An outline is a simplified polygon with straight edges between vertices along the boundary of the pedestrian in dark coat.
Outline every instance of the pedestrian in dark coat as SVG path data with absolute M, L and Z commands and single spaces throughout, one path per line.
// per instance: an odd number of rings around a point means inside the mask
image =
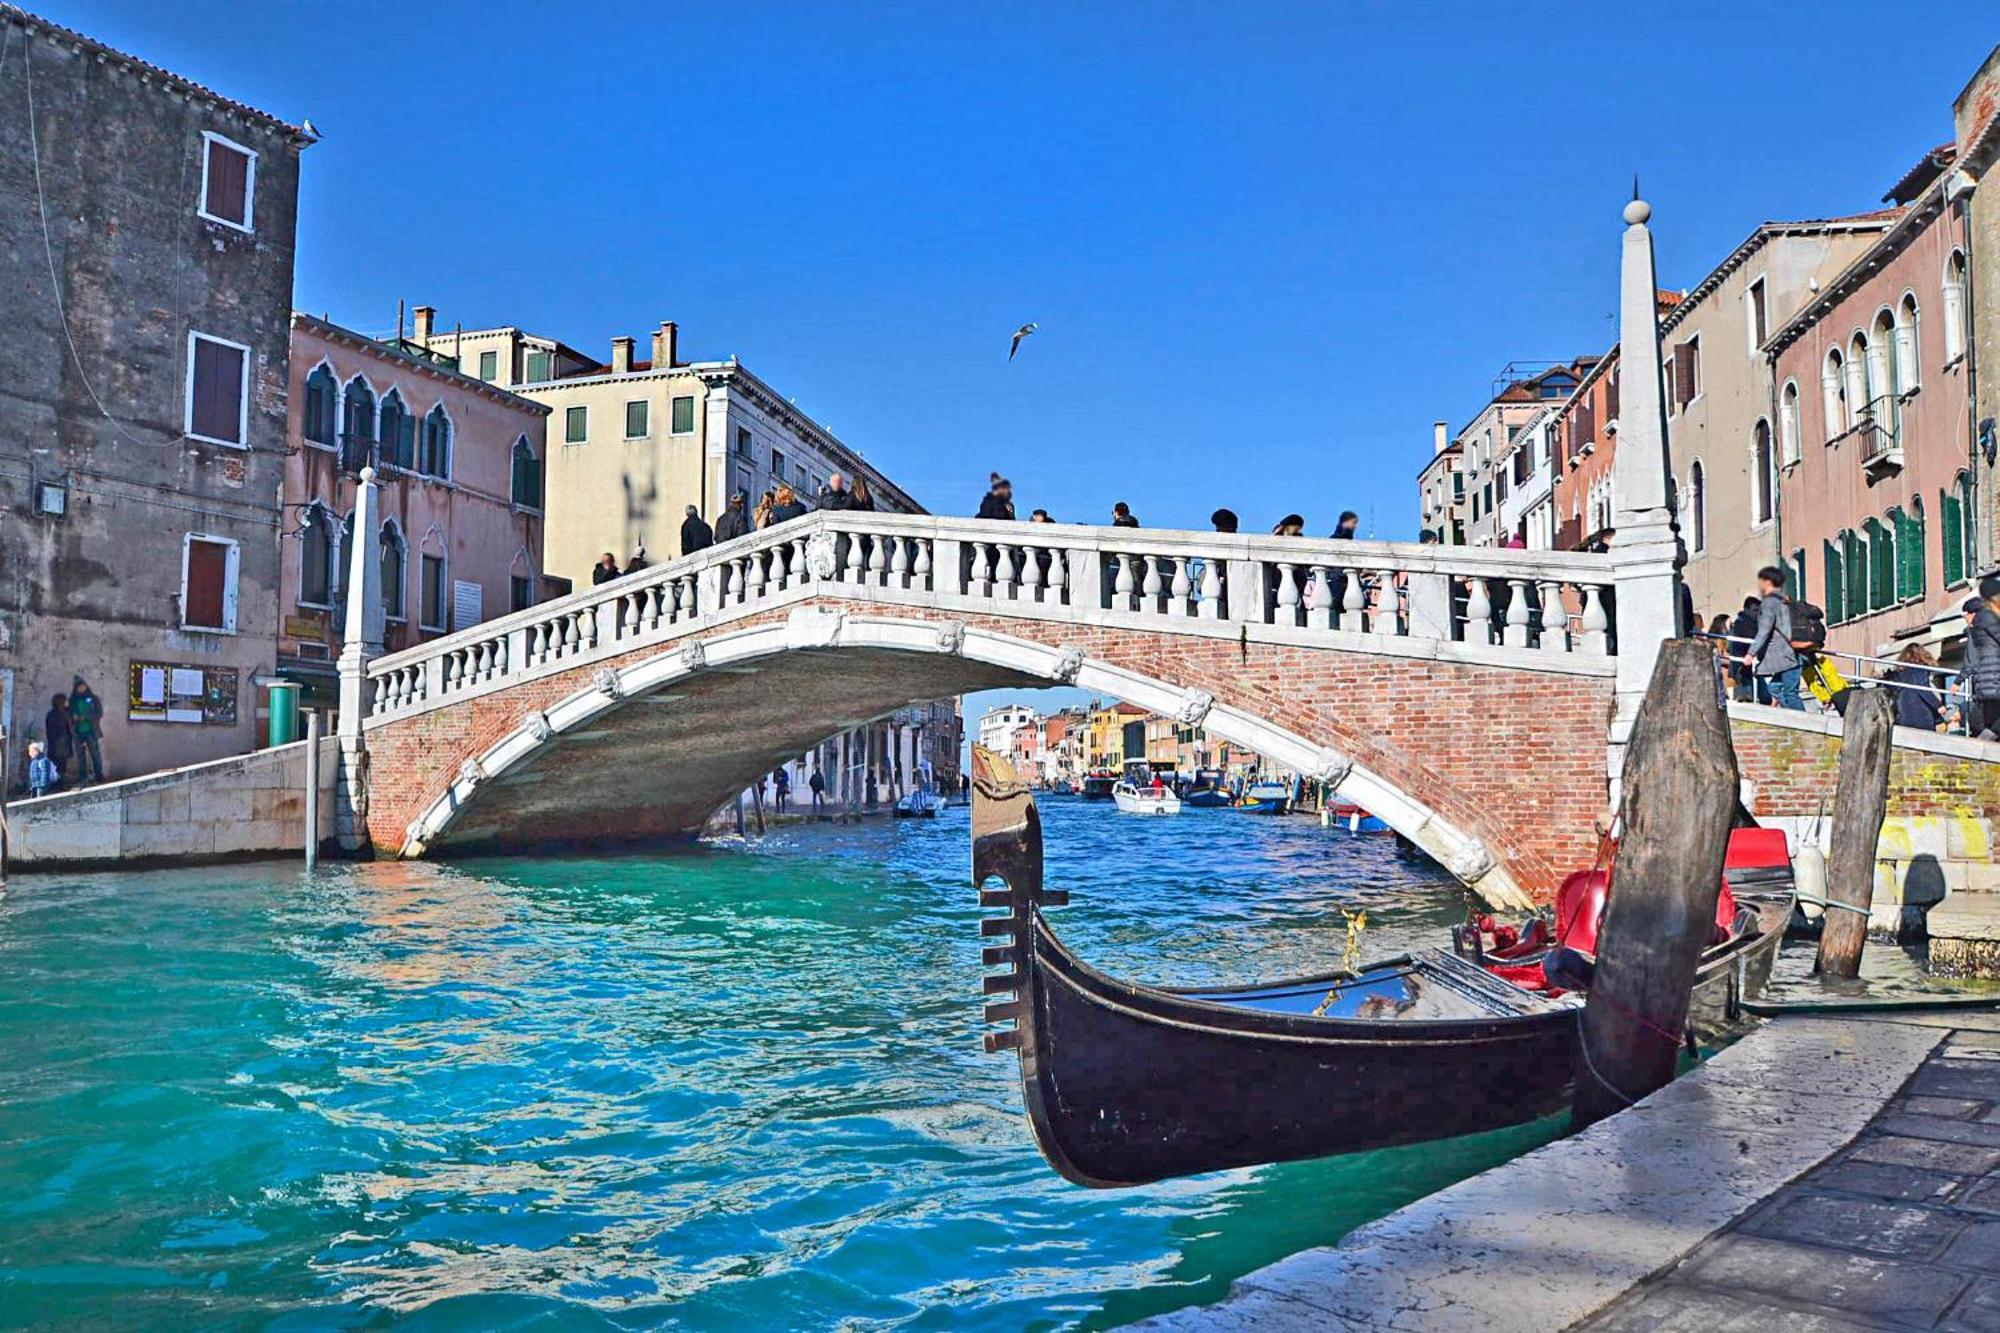
M 78 763 L 78 784 L 106 781 L 106 775 L 100 746 L 103 709 L 101 701 L 82 677 L 73 678 L 73 686 L 69 699 L 69 721 Z
M 44 724 L 45 753 L 57 773 L 56 788 L 67 780 L 68 766 L 72 758 L 74 747 L 68 709 L 70 700 L 67 695 L 57 694 L 52 696 L 51 706 L 45 715 Z
M 1131 512 L 1126 502 L 1121 501 L 1114 503 L 1113 510 L 1112 527 L 1137 528 L 1141 526 L 1139 522 Z
M 714 544 L 715 538 L 714 532 L 701 517 L 697 506 L 691 504 L 686 507 L 684 520 L 680 531 L 681 555 L 690 555 Z
M 619 577 L 619 570 L 615 556 L 609 552 L 604 552 L 592 570 L 592 586 L 600 585 Z
M 989 492 L 982 500 L 976 518 L 1012 521 L 1015 517 L 1011 483 L 997 473 L 991 473 L 989 481 Z
M 737 491 L 730 496 L 723 514 L 718 517 L 713 529 L 714 541 L 719 544 L 747 534 L 750 530 L 746 491 Z
M 843 476 L 836 472 L 831 475 L 827 484 L 819 489 L 816 503 L 818 509 L 826 511 L 841 511 L 857 508 L 854 495 L 847 487 Z
M 646 557 L 644 543 L 637 544 L 623 572 L 628 575 L 650 567 L 650 562 Z
M 1894 691 L 1895 724 L 1935 733 L 1942 719 L 1942 696 L 1937 688 L 1939 676 L 1928 668 L 1934 666 L 1934 659 L 1921 645 L 1911 645 L 1898 655 L 1899 664 L 1883 677 Z
M 1980 604 L 1967 631 L 1967 675 L 1972 711 L 1968 734 L 1984 739 L 2000 739 L 2000 573 L 1983 578 L 1979 588 Z

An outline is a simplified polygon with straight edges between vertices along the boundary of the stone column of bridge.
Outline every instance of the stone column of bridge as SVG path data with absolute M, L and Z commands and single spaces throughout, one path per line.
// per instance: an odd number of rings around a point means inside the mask
M 1679 570 L 1685 559 L 1673 507 L 1666 430 L 1654 252 L 1649 226 L 1651 206 L 1637 196 L 1636 183 L 1633 199 L 1625 206 L 1621 269 L 1618 442 L 1613 464 L 1613 556 L 1617 566 L 1616 629 L 1618 643 L 1616 691 L 1607 758 L 1614 807 L 1617 800 L 1617 781 L 1635 713 L 1653 672 L 1661 643 L 1681 632 Z
M 366 828 L 367 750 L 363 731 L 370 700 L 369 664 L 383 649 L 384 623 L 379 552 L 379 490 L 374 467 L 361 469 L 352 516 L 353 530 L 345 583 L 346 597 L 342 650 L 338 660 L 339 694 L 338 734 L 340 757 L 337 785 L 335 832 L 341 849 L 349 854 L 361 851 L 369 842 Z

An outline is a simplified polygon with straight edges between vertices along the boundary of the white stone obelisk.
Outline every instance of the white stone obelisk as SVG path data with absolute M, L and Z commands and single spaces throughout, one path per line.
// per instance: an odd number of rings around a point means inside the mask
M 346 601 L 342 648 L 338 661 L 339 693 L 338 734 L 341 754 L 337 793 L 336 834 L 343 851 L 358 852 L 366 845 L 366 749 L 363 728 L 369 702 L 368 664 L 382 652 L 384 627 L 379 550 L 379 490 L 374 467 L 364 467 L 360 472 L 352 515 L 352 534 L 346 572 Z
M 1616 569 L 1617 672 L 1610 773 L 1615 782 L 1634 715 L 1653 673 L 1662 642 L 1679 634 L 1679 567 L 1685 561 L 1672 503 L 1653 244 L 1648 224 L 1652 209 L 1636 195 L 1625 207 L 1621 277 L 1618 436 L 1612 471 L 1614 533 L 1609 544 Z

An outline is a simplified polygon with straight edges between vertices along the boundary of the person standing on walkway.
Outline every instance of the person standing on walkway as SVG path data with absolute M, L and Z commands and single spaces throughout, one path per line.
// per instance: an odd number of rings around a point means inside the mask
M 1131 512 L 1126 502 L 1121 501 L 1114 503 L 1113 510 L 1112 527 L 1137 528 L 1141 526 L 1139 522 Z
M 631 574 L 650 567 L 650 563 L 647 559 L 643 542 L 636 545 L 633 552 L 624 569 L 624 574 Z
M 1226 508 L 1220 508 L 1212 513 L 1211 520 L 1214 531 L 1218 533 L 1236 533 L 1239 529 L 1239 518 L 1233 511 Z
M 772 779 L 774 790 L 774 809 L 776 813 L 785 813 L 788 805 L 790 783 L 789 774 L 784 766 L 780 765 L 773 770 Z
M 746 493 L 740 490 L 730 494 L 724 513 L 717 518 L 713 531 L 714 541 L 719 544 L 745 535 L 750 531 L 750 524 Z
M 714 544 L 715 538 L 713 530 L 702 518 L 697 506 L 690 504 L 686 508 L 680 535 L 682 556 L 691 555 Z
M 842 511 L 856 508 L 853 493 L 849 491 L 842 474 L 836 472 L 831 475 L 827 484 L 820 488 L 817 498 L 817 508 L 823 511 Z
M 1898 655 L 1898 665 L 1884 676 L 1894 690 L 1895 725 L 1936 733 L 1942 720 L 1942 696 L 1938 689 L 1938 675 L 1932 669 L 1936 661 L 1922 645 L 1911 644 Z
M 101 748 L 101 724 L 103 711 L 101 702 L 81 675 L 73 678 L 73 686 L 69 701 L 69 720 L 78 762 L 78 784 L 106 781 Z
M 1787 572 L 1773 565 L 1759 570 L 1758 581 L 1761 596 L 1756 631 L 1742 661 L 1770 691 L 1778 706 L 1795 711 L 1804 709 L 1799 693 L 1801 675 L 1799 658 L 1791 642 L 1793 624 L 1790 605 L 1783 592 L 1787 579 Z
M 789 485 L 780 485 L 777 489 L 770 517 L 770 524 L 775 525 L 803 516 L 807 513 L 807 508 L 798 498 L 795 490 Z
M 56 772 L 54 787 L 58 788 L 68 780 L 68 771 L 74 748 L 70 722 L 68 695 L 54 694 L 44 720 L 44 737 L 46 753 Z
M 27 748 L 28 765 L 27 770 L 27 779 L 30 798 L 38 798 L 46 795 L 58 785 L 55 766 L 46 755 L 44 745 L 39 742 L 31 742 Z
M 769 527 L 775 521 L 773 514 L 776 503 L 776 493 L 771 490 L 765 490 L 752 515 L 753 526 L 760 531 Z
M 852 509 L 859 511 L 874 511 L 876 507 L 872 494 L 868 487 L 864 477 L 856 475 L 853 479 L 850 491 Z
M 592 570 L 592 586 L 601 585 L 620 576 L 616 558 L 611 552 L 603 552 Z
M 809 778 L 813 814 L 818 815 L 823 813 L 825 805 L 825 782 L 819 767 L 816 762 Z
M 1760 685 L 1753 673 L 1737 666 L 1738 653 L 1755 636 L 1760 603 L 1756 597 L 1746 597 L 1741 609 L 1730 622 L 1727 632 L 1730 638 L 1737 641 L 1730 645 L 1728 656 L 1732 664 L 1732 675 L 1735 685 L 1734 696 L 1738 701 L 1770 703 L 1768 693 L 1761 690 Z
M 1974 614 L 1967 633 L 1967 660 L 1968 694 L 1971 701 L 1968 735 L 1989 740 L 2000 738 L 2000 573 L 1983 578 L 1979 586 L 1980 605 Z

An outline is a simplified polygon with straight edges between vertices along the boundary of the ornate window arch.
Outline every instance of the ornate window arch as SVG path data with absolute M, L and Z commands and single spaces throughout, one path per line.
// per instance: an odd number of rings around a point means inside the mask
M 407 619 L 407 545 L 399 524 L 393 516 L 381 525 L 379 559 L 382 603 L 385 619 L 401 623 Z
M 301 543 L 301 573 L 298 596 L 300 606 L 331 608 L 338 583 L 338 521 L 332 509 L 321 500 L 313 500 L 304 510 L 299 534 Z
M 1964 250 L 1954 249 L 1947 258 L 1942 282 L 1943 332 L 1946 363 L 1951 363 L 1963 357 L 1967 348 L 1966 313 L 1967 283 L 1967 260 Z
M 1823 412 L 1825 423 L 1824 441 L 1830 443 L 1845 433 L 1851 425 L 1846 364 L 1842 351 L 1837 347 L 1829 350 L 1822 371 Z
M 308 443 L 331 449 L 339 446 L 339 386 L 330 362 L 323 359 L 308 376 L 305 382 L 301 418 L 303 439 Z
M 1800 390 L 1796 379 L 1788 379 L 1781 390 L 1778 429 L 1780 464 L 1789 467 L 1801 460 Z
M 1704 464 L 1697 458 L 1690 465 L 1687 506 L 1690 549 L 1697 554 L 1706 550 L 1707 543 L 1706 518 L 1706 484 Z
M 445 405 L 441 400 L 425 416 L 422 429 L 421 447 L 417 462 L 417 470 L 424 475 L 447 480 L 451 474 L 451 456 L 453 436 L 453 423 Z
M 392 386 L 383 396 L 379 411 L 380 427 L 378 457 L 382 463 L 407 471 L 413 467 L 414 439 L 414 418 L 398 388 Z
M 1920 309 L 1914 291 L 1906 291 L 1897 304 L 1894 317 L 1895 343 L 1894 361 L 1898 391 L 1906 396 L 1920 386 L 1921 378 Z
M 541 510 L 544 502 L 544 482 L 542 462 L 536 455 L 526 435 L 518 436 L 512 450 L 511 502 L 517 508 Z

